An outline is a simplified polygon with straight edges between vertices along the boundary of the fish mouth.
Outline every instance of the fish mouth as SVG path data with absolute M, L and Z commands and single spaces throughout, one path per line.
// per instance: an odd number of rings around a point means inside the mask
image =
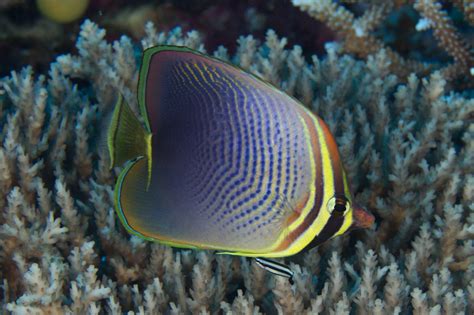
M 355 204 L 353 207 L 353 219 L 352 228 L 355 229 L 365 228 L 369 228 L 373 225 L 375 221 L 375 217 L 369 212 L 363 208 Z

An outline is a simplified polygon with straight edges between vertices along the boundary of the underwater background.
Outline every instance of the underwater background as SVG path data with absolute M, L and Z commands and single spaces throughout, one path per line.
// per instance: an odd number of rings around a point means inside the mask
M 305 0 L 187 1 L 111 1 L 0 0 L 0 289 L 1 313 L 13 314 L 474 314 L 474 2 L 469 0 L 443 1 L 426 0 L 360 1 Z M 181 250 L 143 240 L 127 233 L 115 213 L 113 192 L 119 169 L 109 170 L 110 161 L 101 141 L 119 92 L 133 109 L 137 109 L 137 82 L 142 50 L 158 44 L 183 45 L 231 62 L 267 81 L 296 98 L 326 122 L 335 136 L 356 201 L 376 216 L 373 228 L 351 232 L 309 251 L 282 259 L 294 271 L 294 283 L 266 272 L 250 259 L 216 254 L 211 251 Z

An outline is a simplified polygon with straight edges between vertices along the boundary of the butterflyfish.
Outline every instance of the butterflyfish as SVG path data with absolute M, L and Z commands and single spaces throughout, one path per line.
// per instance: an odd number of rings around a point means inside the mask
M 185 47 L 171 46 L 155 46 L 144 51 L 139 77 L 138 92 L 139 111 L 136 115 L 122 97 L 118 98 L 108 132 L 108 146 L 112 167 L 123 166 L 115 187 L 115 206 L 117 214 L 127 231 L 142 238 L 181 248 L 216 250 L 220 253 L 260 258 L 257 263 L 267 270 L 291 278 L 292 273 L 289 268 L 269 259 L 293 255 L 353 229 L 371 227 L 375 217 L 354 203 L 334 137 L 325 122 L 296 100 L 265 81 L 233 65 Z

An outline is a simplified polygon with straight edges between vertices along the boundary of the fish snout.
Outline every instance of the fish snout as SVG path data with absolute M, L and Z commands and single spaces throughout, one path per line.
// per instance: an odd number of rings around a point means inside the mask
M 375 217 L 368 211 L 361 207 L 356 204 L 354 204 L 353 209 L 353 218 L 352 229 L 366 228 L 370 228 L 374 223 L 375 221 Z

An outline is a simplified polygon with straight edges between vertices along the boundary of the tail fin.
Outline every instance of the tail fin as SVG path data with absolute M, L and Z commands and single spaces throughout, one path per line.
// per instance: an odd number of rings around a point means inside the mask
M 108 130 L 107 141 L 111 163 L 110 168 L 122 165 L 127 161 L 142 156 L 148 159 L 148 183 L 150 182 L 151 174 L 152 157 L 151 142 L 152 134 L 147 131 L 130 108 L 121 95 L 119 95 L 112 117 L 112 119 Z

